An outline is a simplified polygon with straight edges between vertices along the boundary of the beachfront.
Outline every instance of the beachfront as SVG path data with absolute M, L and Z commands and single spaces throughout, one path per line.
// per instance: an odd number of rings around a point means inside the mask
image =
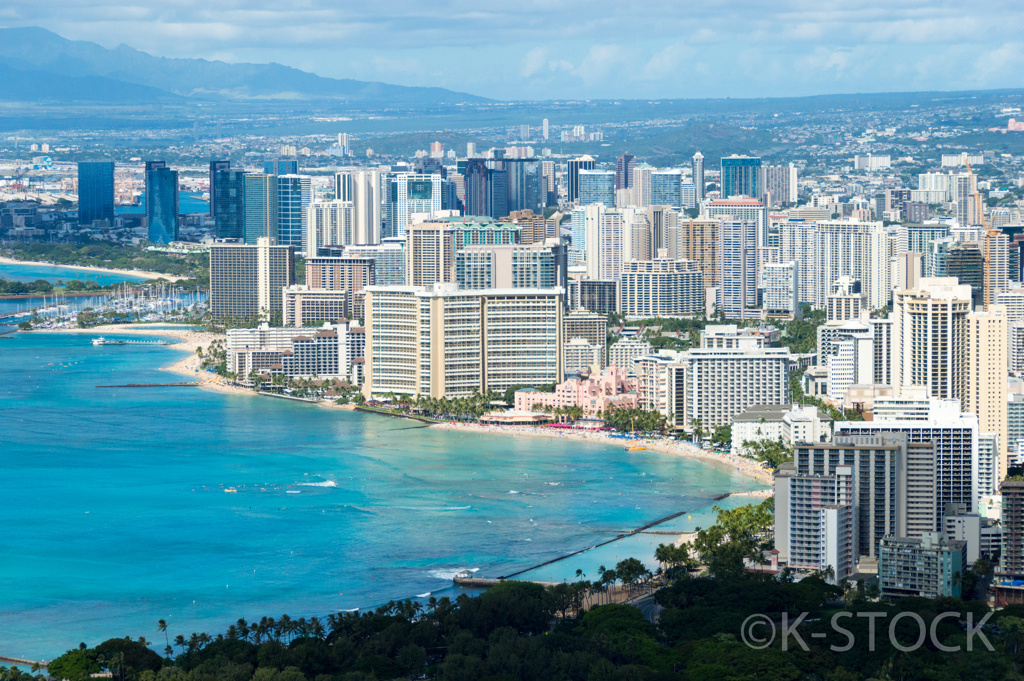
M 203 389 L 230 394 L 257 396 L 253 390 L 231 384 L 226 378 L 200 368 L 201 360 L 195 349 L 202 347 L 205 352 L 218 335 L 196 330 L 192 327 L 168 328 L 166 324 L 137 325 L 108 325 L 85 329 L 62 329 L 42 331 L 37 333 L 68 333 L 97 335 L 112 334 L 172 337 L 179 341 L 172 347 L 187 353 L 183 358 L 161 369 L 194 379 Z M 733 470 L 760 483 L 762 488 L 736 494 L 758 498 L 766 498 L 772 495 L 773 475 L 756 462 L 733 454 L 707 451 L 685 441 L 649 439 L 642 442 L 647 449 L 666 455 L 697 460 L 716 469 Z M 516 437 L 536 437 L 623 446 L 623 440 L 603 432 L 524 426 L 488 425 L 465 423 L 439 423 L 430 428 Z M 339 408 L 332 400 L 318 403 L 323 406 Z
M 772 495 L 773 476 L 771 472 L 760 467 L 757 462 L 728 453 L 721 453 L 704 450 L 688 442 L 671 440 L 657 440 L 650 439 L 641 441 L 647 449 L 672 456 L 698 460 L 717 469 L 734 469 L 741 474 L 752 478 L 763 485 L 763 489 L 742 493 L 743 496 L 762 497 L 766 498 Z M 551 439 L 565 439 L 593 443 L 624 446 L 622 437 L 612 437 L 609 433 L 583 430 L 560 430 L 529 426 L 486 425 L 463 423 L 443 423 L 429 426 L 438 429 L 455 430 L 518 437 L 539 437 Z
M 134 270 L 112 269 L 89 266 L 81 266 L 57 264 L 47 262 L 18 260 L 0 256 L 0 264 L 7 264 L 33 266 L 58 268 L 89 272 L 95 272 L 107 274 L 117 274 L 134 277 L 141 277 L 147 279 L 163 279 L 172 282 L 188 279 L 186 277 L 154 272 Z

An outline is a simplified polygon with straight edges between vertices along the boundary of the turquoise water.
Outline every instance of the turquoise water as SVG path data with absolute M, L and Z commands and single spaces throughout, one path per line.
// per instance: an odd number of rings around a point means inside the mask
M 0 277 L 10 280 L 26 282 L 35 281 L 41 279 L 54 283 L 59 280 L 71 280 L 94 281 L 101 285 L 105 285 L 127 281 L 135 282 L 144 281 L 145 277 L 114 273 L 98 272 L 73 269 L 59 266 L 3 263 L 0 267 Z
M 112 636 L 159 638 L 155 622 L 166 618 L 171 635 L 222 631 L 239 617 L 323 615 L 341 610 L 374 607 L 393 598 L 458 595 L 449 578 L 459 569 L 476 569 L 481 576 L 505 575 L 613 537 L 617 533 L 682 510 L 698 512 L 674 522 L 679 528 L 710 524 L 707 510 L 716 494 L 757 486 L 730 472 L 650 452 L 625 452 L 622 447 L 434 431 L 406 421 L 257 397 L 224 395 L 191 388 L 99 388 L 95 386 L 183 380 L 156 368 L 180 358 L 180 351 L 160 346 L 92 346 L 87 335 L 19 334 L 0 342 L 0 429 L 4 438 L 0 467 L 5 499 L 0 511 L 5 556 L 0 562 L 0 655 L 49 659 L 82 641 L 93 644 Z M 545 568 L 530 577 L 555 581 L 572 576 L 578 566 L 588 573 L 635 548 L 637 557 L 667 537 L 641 535 Z

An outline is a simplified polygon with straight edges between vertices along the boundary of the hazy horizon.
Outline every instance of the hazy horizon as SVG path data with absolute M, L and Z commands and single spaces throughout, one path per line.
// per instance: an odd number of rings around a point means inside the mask
M 770 7 L 748 2 L 691 6 L 655 2 L 637 10 L 606 1 L 582 6 L 576 3 L 495 3 L 485 12 L 465 3 L 391 5 L 389 13 L 368 5 L 333 7 L 322 0 L 311 0 L 302 7 L 232 2 L 215 6 L 184 0 L 174 6 L 143 0 L 130 4 L 89 6 L 63 0 L 9 6 L 0 13 L 0 24 L 7 28 L 39 26 L 71 40 L 92 41 L 109 49 L 124 44 L 157 57 L 200 58 L 230 62 L 279 63 L 323 76 L 411 86 L 436 86 L 498 100 L 793 97 L 868 92 L 951 91 L 1021 87 L 1013 66 L 1024 58 L 1020 9 L 1002 0 L 974 15 L 975 8 L 953 3 L 855 3 L 841 0 L 826 8 L 792 0 Z

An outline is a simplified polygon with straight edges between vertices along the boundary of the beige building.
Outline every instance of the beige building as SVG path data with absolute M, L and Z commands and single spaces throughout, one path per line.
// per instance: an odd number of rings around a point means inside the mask
M 465 397 L 475 392 L 503 391 L 514 385 L 544 385 L 561 382 L 564 374 L 563 321 L 563 291 L 559 289 L 520 289 L 458 290 L 455 284 L 438 283 L 431 286 L 368 287 L 366 293 L 365 394 L 394 393 L 440 397 Z
M 210 309 L 215 320 L 230 317 L 246 318 L 258 315 L 265 319 L 282 310 L 282 289 L 294 283 L 294 246 L 278 246 L 273 238 L 260 237 L 255 245 L 237 244 L 215 244 L 210 247 Z
M 585 311 L 576 311 L 564 316 L 563 321 L 563 339 L 585 338 L 593 345 L 599 345 L 601 349 L 600 356 L 600 365 L 602 369 L 606 364 L 607 340 L 607 316 Z
M 594 373 L 599 372 L 604 363 L 603 349 L 600 345 L 592 344 L 587 338 L 575 337 L 567 340 L 564 344 L 564 367 L 566 372 L 571 373 L 583 370 L 588 370 Z
M 998 231 L 987 231 L 982 238 L 981 245 L 984 251 L 985 264 L 984 283 L 984 302 L 986 309 L 997 302 L 997 297 L 1008 290 L 1009 282 L 1009 239 L 1008 235 Z
M 456 243 L 455 227 L 451 223 L 433 222 L 426 222 L 415 225 L 409 225 L 406 229 L 406 286 L 428 286 L 435 283 L 450 283 L 456 281 L 455 265 Z
M 897 398 L 907 389 L 915 386 L 928 388 L 928 394 L 934 397 L 959 399 L 963 405 L 967 396 L 968 354 L 968 316 L 971 311 L 971 286 L 959 284 L 957 278 L 922 278 L 919 288 L 893 291 L 892 381 Z
M 999 438 L 999 459 L 1000 471 L 997 476 L 997 482 L 1007 471 L 1008 440 L 1007 393 L 1007 312 L 1005 307 L 993 304 L 984 312 L 978 312 L 968 315 L 969 357 L 966 398 L 963 402 L 963 410 L 976 414 L 979 420 L 979 432 L 997 434 Z
M 703 276 L 704 288 L 711 288 L 719 286 L 719 232 L 721 224 L 720 219 L 701 218 L 697 219 L 681 218 L 674 224 L 665 225 L 665 241 L 669 259 L 696 261 Z
M 294 327 L 311 326 L 319 322 L 331 322 L 341 319 L 347 319 L 349 315 L 348 292 L 344 290 L 313 289 L 305 285 L 294 285 L 283 288 L 283 325 Z

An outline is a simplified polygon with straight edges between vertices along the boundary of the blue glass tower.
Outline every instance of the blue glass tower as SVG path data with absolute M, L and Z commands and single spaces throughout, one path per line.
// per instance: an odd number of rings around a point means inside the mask
M 299 252 L 306 252 L 306 239 L 307 211 L 311 198 L 311 178 L 307 176 L 293 175 L 281 175 L 277 177 L 278 200 L 277 204 L 278 212 L 278 245 L 293 246 Z
M 167 244 L 178 239 L 178 172 L 167 168 L 163 161 L 147 162 L 146 177 L 146 211 L 149 241 L 154 244 Z
M 211 186 L 211 211 L 214 215 L 217 239 L 244 239 L 245 205 L 244 170 L 227 170 L 219 170 L 214 173 L 215 182 Z
M 726 199 L 735 196 L 740 196 L 760 199 L 761 192 L 760 181 L 761 159 L 757 157 L 735 156 L 721 158 L 721 198 Z
M 79 162 L 78 167 L 79 223 L 87 226 L 95 220 L 108 220 L 112 222 L 114 218 L 114 162 Z
M 600 202 L 609 208 L 615 207 L 615 173 L 611 171 L 597 170 L 578 170 L 579 204 L 582 206 Z
M 297 160 L 291 159 L 275 159 L 264 162 L 264 173 L 270 175 L 293 175 L 298 173 Z

